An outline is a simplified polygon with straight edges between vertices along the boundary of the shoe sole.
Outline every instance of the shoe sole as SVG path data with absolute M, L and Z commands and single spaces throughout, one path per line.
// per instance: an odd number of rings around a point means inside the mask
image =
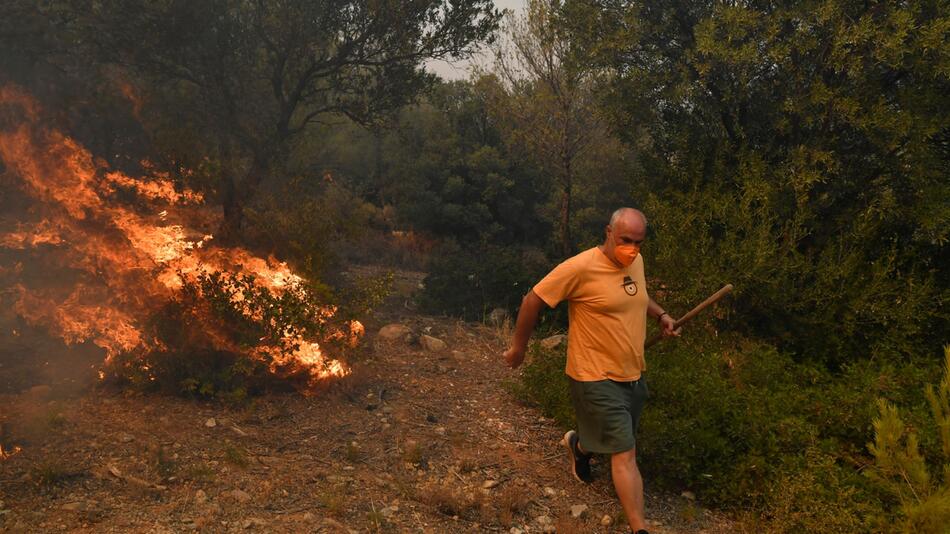
M 570 436 L 577 433 L 572 430 L 566 433 L 562 438 L 560 443 L 564 446 L 568 454 L 570 465 L 570 472 L 579 483 L 589 484 L 585 481 L 577 474 L 575 464 L 575 457 L 570 441 Z

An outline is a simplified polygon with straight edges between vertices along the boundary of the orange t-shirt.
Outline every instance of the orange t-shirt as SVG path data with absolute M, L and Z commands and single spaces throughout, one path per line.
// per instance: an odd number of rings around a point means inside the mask
M 647 309 L 649 300 L 644 273 L 644 258 L 640 254 L 629 267 L 618 268 L 597 246 L 564 261 L 534 286 L 533 291 L 551 308 L 566 299 L 569 303 L 569 324 L 566 374 L 577 381 L 593 381 L 607 379 L 622 381 L 638 380 L 645 369 L 644 348 Z

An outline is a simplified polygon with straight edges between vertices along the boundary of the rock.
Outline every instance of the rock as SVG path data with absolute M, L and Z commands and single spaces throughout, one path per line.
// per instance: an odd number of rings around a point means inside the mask
M 195 500 L 196 504 L 201 505 L 207 502 L 207 495 L 204 491 L 200 489 L 196 491 L 195 496 Z
M 686 499 L 691 501 L 695 501 L 696 498 L 694 493 L 690 491 L 683 491 L 681 494 L 682 497 Z
M 213 418 L 208 418 L 205 422 L 205 426 L 209 428 L 213 428 L 217 426 L 217 421 L 212 417 Z
M 524 534 L 523 530 L 517 527 L 511 527 L 509 531 L 509 534 Z
M 72 502 L 71 503 L 67 503 L 61 506 L 61 510 L 72 511 L 78 511 L 86 508 L 83 502 Z
M 405 325 L 395 323 L 384 326 L 378 331 L 378 337 L 387 341 L 392 341 L 403 340 L 412 334 L 411 329 Z
M 602 526 L 606 527 L 611 525 L 613 521 L 610 515 L 605 514 L 602 518 L 600 522 Z
M 566 335 L 560 334 L 547 337 L 540 341 L 541 346 L 545 349 L 549 350 L 554 348 L 558 346 L 566 340 Z
M 120 442 L 124 443 L 128 443 L 134 441 L 134 437 L 128 434 L 120 434 L 118 438 Z
M 541 516 L 536 517 L 535 522 L 539 524 L 541 526 L 549 525 L 553 525 L 554 521 L 550 517 L 545 515 L 541 515 Z
M 385 507 L 380 510 L 380 514 L 385 518 L 389 518 L 399 510 L 398 506 L 391 506 Z
M 588 506 L 584 504 L 578 504 L 570 507 L 570 513 L 573 518 L 579 518 L 583 516 L 588 510 Z
M 420 342 L 425 349 L 431 352 L 440 352 L 446 349 L 447 346 L 445 342 L 437 338 L 427 335 L 421 335 L 420 338 Z
M 499 485 L 499 481 L 495 480 L 487 480 L 483 483 L 482 488 L 485 489 L 491 489 L 498 486 Z
M 497 327 L 502 325 L 509 317 L 508 311 L 502 308 L 495 308 L 490 312 L 488 316 L 488 320 L 489 324 Z
M 545 495 L 549 497 L 553 497 L 557 495 L 557 493 L 555 489 L 551 487 L 544 487 L 543 491 Z
M 246 503 L 251 500 L 251 496 L 246 492 L 242 490 L 236 489 L 227 493 L 227 496 L 231 498 L 240 503 Z

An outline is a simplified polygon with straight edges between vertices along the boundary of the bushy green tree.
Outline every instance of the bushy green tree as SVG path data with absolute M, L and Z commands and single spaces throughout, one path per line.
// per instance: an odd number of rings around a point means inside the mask
M 649 247 L 653 268 L 686 304 L 727 280 L 738 286 L 730 323 L 770 338 L 806 357 L 837 364 L 860 355 L 905 355 L 931 353 L 946 338 L 950 256 L 950 189 L 947 146 L 950 118 L 945 96 L 950 90 L 949 6 L 942 0 L 909 3 L 837 1 L 723 3 L 703 0 L 566 2 L 562 22 L 572 28 L 577 50 L 611 73 L 612 83 L 603 101 L 624 139 L 640 147 L 638 181 L 655 236 Z
M 595 89 L 599 81 L 598 72 L 588 61 L 578 61 L 572 51 L 573 44 L 568 31 L 557 21 L 557 4 L 542 0 L 530 0 L 523 15 L 508 14 L 501 37 L 494 45 L 494 66 L 481 76 L 491 111 L 510 150 L 534 165 L 551 181 L 551 191 L 546 212 L 556 229 L 557 257 L 570 257 L 577 249 L 579 236 L 575 235 L 577 211 L 594 209 L 600 211 L 598 228 L 602 229 L 610 212 L 622 205 L 627 188 L 623 186 L 623 156 L 629 152 L 607 129 L 604 118 L 595 105 Z
M 543 231 L 544 225 L 538 213 L 538 205 L 545 200 L 544 183 L 531 166 L 511 156 L 500 138 L 496 125 L 486 109 L 484 98 L 478 86 L 469 82 L 455 82 L 440 85 L 419 105 L 404 110 L 388 134 L 382 150 L 385 157 L 380 196 L 396 206 L 400 222 L 407 227 L 439 237 L 452 237 L 469 248 L 481 242 L 509 243 L 533 240 Z

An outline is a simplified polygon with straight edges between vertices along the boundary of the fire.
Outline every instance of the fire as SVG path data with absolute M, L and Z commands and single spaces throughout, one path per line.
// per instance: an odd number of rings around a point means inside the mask
M 21 452 L 21 448 L 16 446 L 9 450 L 5 451 L 2 445 L 0 445 L 0 461 L 5 460 Z
M 21 189 L 40 207 L 29 212 L 46 216 L 38 221 L 20 221 L 14 231 L 0 236 L 0 248 L 38 253 L 51 250 L 56 261 L 47 267 L 71 272 L 81 281 L 68 288 L 16 284 L 15 312 L 31 324 L 43 326 L 68 344 L 91 342 L 104 349 L 107 364 L 118 355 L 160 349 L 160 342 L 147 335 L 142 322 L 163 304 L 175 298 L 185 285 L 219 272 L 253 276 L 254 283 L 278 296 L 288 292 L 306 294 L 306 281 L 286 264 L 273 258 L 261 258 L 244 249 L 212 246 L 214 237 L 208 230 L 217 215 L 211 213 L 200 193 L 176 187 L 166 174 L 153 171 L 146 176 L 133 178 L 98 161 L 77 142 L 57 131 L 39 126 L 40 110 L 31 97 L 10 86 L 0 88 L 0 106 L 18 110 L 23 118 L 14 127 L 0 130 L 0 158 L 9 173 L 19 179 Z M 349 367 L 327 355 L 318 343 L 307 338 L 313 333 L 289 328 L 279 344 L 242 351 L 250 357 L 263 359 L 275 373 L 304 370 L 315 381 L 348 375 Z M 328 339 L 340 339 L 353 346 L 364 332 L 361 324 L 355 321 L 344 327 L 328 328 Z M 210 330 L 205 337 L 215 342 L 220 350 L 241 351 Z M 314 312 L 328 326 L 337 309 L 327 306 Z M 240 301 L 241 293 L 235 293 L 232 300 Z

